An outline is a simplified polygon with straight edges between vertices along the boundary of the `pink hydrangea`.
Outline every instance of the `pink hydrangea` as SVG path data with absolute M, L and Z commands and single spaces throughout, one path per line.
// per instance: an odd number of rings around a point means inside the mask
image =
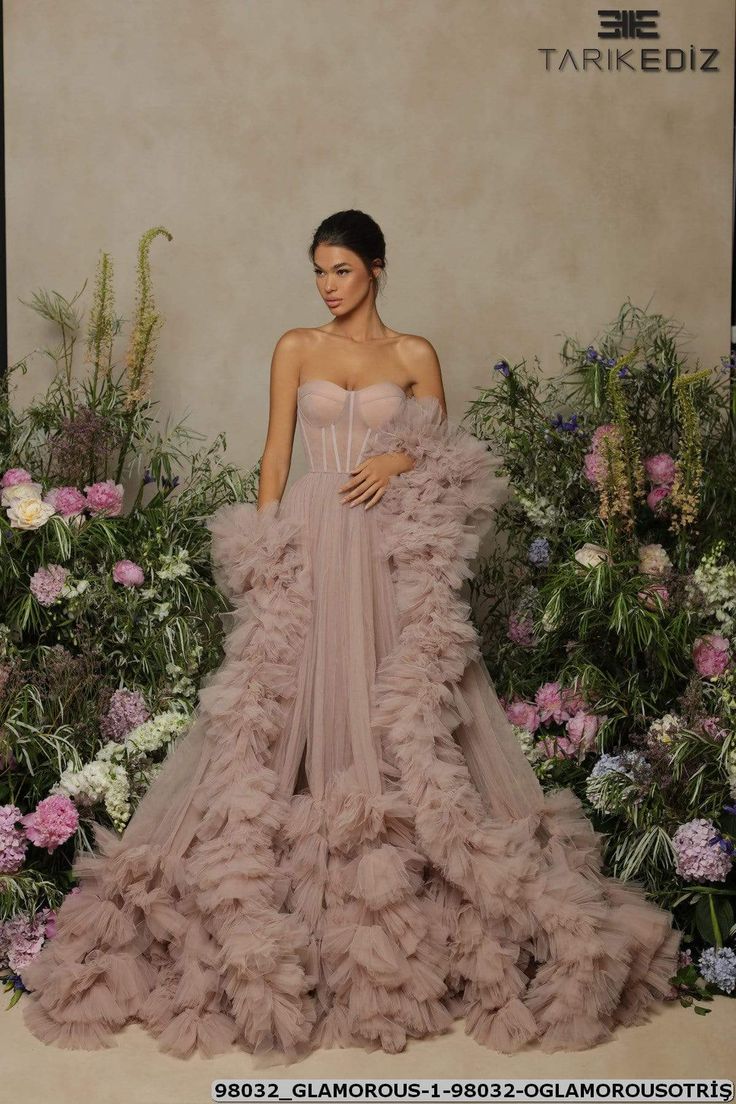
M 70 838 L 77 829 L 79 821 L 79 814 L 72 800 L 65 794 L 54 794 L 39 802 L 34 812 L 24 815 L 21 819 L 29 839 L 37 846 L 46 848 L 49 853 Z
M 139 565 L 128 559 L 124 559 L 116 562 L 113 567 L 112 573 L 114 581 L 128 587 L 133 587 L 142 585 L 144 581 L 144 575 L 143 571 Z
M 0 481 L 0 486 L 4 488 L 27 482 L 32 482 L 32 476 L 27 470 L 20 468 L 10 468 L 5 471 Z
M 672 486 L 676 475 L 676 463 L 672 456 L 666 453 L 661 453 L 649 457 L 644 461 L 644 465 L 647 476 L 654 485 L 661 486 Z
M 142 695 L 137 691 L 131 691 L 123 688 L 115 691 L 111 698 L 107 713 L 100 719 L 100 730 L 107 740 L 123 741 L 129 732 L 149 719 L 150 715 Z
M 16 823 L 22 819 L 21 809 L 11 803 L 0 807 L 0 873 L 14 873 L 18 871 L 24 862 L 27 844 L 22 828 L 16 827 Z
M 116 484 L 113 479 L 99 482 L 85 486 L 86 497 L 86 503 L 91 512 L 108 516 L 119 516 L 122 512 L 124 489 L 122 484 Z
M 49 606 L 57 600 L 63 589 L 68 573 L 67 569 L 57 564 L 50 564 L 45 568 L 38 568 L 30 578 L 30 590 L 39 603 L 45 606 Z
M 534 733 L 540 726 L 540 718 L 539 713 L 535 705 L 519 700 L 509 703 L 505 710 L 506 715 L 511 724 L 514 724 L 527 729 L 530 733 Z
M 704 818 L 697 818 L 679 826 L 673 837 L 673 843 L 676 855 L 676 872 L 688 881 L 700 881 L 723 882 L 732 868 L 731 856 L 714 842 L 709 842 L 719 834 L 711 820 Z
M 729 666 L 731 657 L 729 640 L 719 634 L 707 634 L 695 640 L 692 653 L 694 665 L 699 675 L 710 678 L 722 674 Z
M 648 494 L 646 499 L 648 507 L 655 513 L 661 512 L 661 506 L 664 500 L 670 496 L 671 486 L 655 486 Z
M 512 612 L 508 617 L 507 632 L 508 638 L 514 643 L 520 646 L 527 647 L 533 647 L 535 643 L 533 633 L 533 621 L 531 617 L 520 618 Z
M 87 498 L 74 486 L 62 486 L 51 489 L 45 496 L 45 500 L 53 506 L 58 514 L 64 517 L 69 517 L 81 514 L 87 508 Z

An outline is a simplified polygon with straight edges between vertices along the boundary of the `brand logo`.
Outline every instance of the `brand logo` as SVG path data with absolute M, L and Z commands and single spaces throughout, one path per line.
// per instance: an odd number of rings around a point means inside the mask
M 660 38 L 655 20 L 660 14 L 659 10 L 649 9 L 603 9 L 598 11 L 602 29 L 598 34 L 599 38 L 627 39 L 636 38 Z
M 672 72 L 695 71 L 707 73 L 721 72 L 717 63 L 720 52 L 717 48 L 696 46 L 689 42 L 686 48 L 676 45 L 656 46 L 601 47 L 587 46 L 580 48 L 540 47 L 537 52 L 542 53 L 546 71 L 615 71 Z M 661 13 L 659 9 L 598 9 L 599 27 L 597 39 L 630 42 L 638 40 L 660 40 L 658 21 Z

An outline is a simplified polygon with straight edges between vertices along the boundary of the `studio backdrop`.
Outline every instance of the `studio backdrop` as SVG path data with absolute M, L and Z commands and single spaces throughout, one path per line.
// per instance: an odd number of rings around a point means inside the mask
M 226 431 L 229 459 L 245 468 L 257 462 L 266 434 L 270 354 L 284 329 L 328 323 L 306 252 L 313 230 L 328 213 L 350 207 L 362 209 L 379 221 L 387 240 L 387 284 L 377 306 L 387 326 L 427 336 L 440 355 L 450 415 L 459 417 L 499 360 L 540 357 L 545 373 L 555 371 L 563 333 L 585 338 L 612 319 L 625 299 L 683 320 L 693 355 L 706 367 L 728 352 L 730 336 L 734 4 L 729 0 L 673 0 L 647 11 L 607 9 L 579 0 L 92 0 L 4 0 L 9 361 L 45 344 L 41 318 L 21 302 L 42 286 L 71 296 L 89 280 L 78 306 L 88 307 L 100 250 L 114 258 L 117 310 L 129 319 L 135 298 L 136 248 L 144 231 L 162 225 L 173 238 L 157 237 L 150 254 L 154 294 L 163 318 L 152 392 L 174 419 L 189 411 L 193 427 L 210 436 Z M 38 354 L 19 383 L 18 403 L 46 388 L 52 362 Z M 290 480 L 306 469 L 297 444 Z

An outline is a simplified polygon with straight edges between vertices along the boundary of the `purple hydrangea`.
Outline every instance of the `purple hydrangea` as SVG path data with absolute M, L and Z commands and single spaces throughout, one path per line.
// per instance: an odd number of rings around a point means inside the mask
M 106 739 L 121 742 L 125 739 L 129 732 L 150 718 L 150 713 L 140 692 L 126 689 L 118 689 L 113 693 L 107 712 L 100 720 L 100 729 Z
M 719 834 L 712 821 L 706 818 L 697 818 L 681 825 L 675 833 L 672 840 L 677 857 L 676 872 L 687 880 L 721 882 L 725 880 L 732 867 L 732 860 L 729 854 L 718 845 Z

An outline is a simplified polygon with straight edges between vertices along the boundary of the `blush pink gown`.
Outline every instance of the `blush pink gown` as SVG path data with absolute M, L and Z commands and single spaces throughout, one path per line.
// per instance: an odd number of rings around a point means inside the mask
M 321 1045 L 402 1050 L 407 1041 L 447 1030 L 457 1017 L 480 1044 L 509 1053 L 533 1041 L 546 1050 L 575 1050 L 605 1041 L 617 1025 L 645 1022 L 654 1004 L 669 995 L 680 939 L 670 914 L 646 900 L 642 887 L 603 876 L 599 838 L 570 789 L 544 794 L 498 701 L 463 599 L 439 584 L 452 571 L 452 528 L 431 533 L 439 548 L 425 553 L 437 575 L 412 576 L 412 554 L 401 575 L 384 550 L 382 510 L 342 504 L 340 488 L 368 453 L 376 432 L 417 402 L 389 381 L 352 391 L 318 378 L 298 389 L 298 427 L 309 470 L 262 512 L 245 503 L 221 515 L 212 528 L 222 553 L 215 577 L 234 602 L 223 665 L 203 681 L 195 723 L 167 759 L 120 839 L 103 827 L 96 832 L 99 851 L 76 860 L 82 891 L 67 897 L 57 917 L 58 930 L 24 974 L 26 1023 L 45 1043 L 89 1049 L 106 1046 L 128 1021 L 140 1021 L 171 1054 L 214 1053 L 236 1045 L 276 1060 L 292 1060 Z M 406 540 L 418 538 L 409 517 Z

